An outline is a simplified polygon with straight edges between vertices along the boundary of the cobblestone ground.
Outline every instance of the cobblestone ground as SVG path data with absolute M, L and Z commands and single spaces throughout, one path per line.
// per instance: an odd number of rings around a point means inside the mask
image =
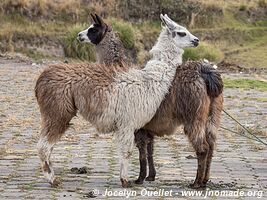
M 123 197 L 104 197 L 105 190 L 113 191 L 122 191 L 119 180 L 119 168 L 115 142 L 110 135 L 97 135 L 96 131 L 85 121 L 77 116 L 73 121 L 73 125 L 54 149 L 52 157 L 56 175 L 61 178 L 62 184 L 60 188 L 51 188 L 42 175 L 36 149 L 36 144 L 40 130 L 40 117 L 33 90 L 36 79 L 43 66 L 11 60 L 0 59 L 0 171 L 0 199 L 84 199 L 93 197 L 91 190 L 99 192 L 97 199 L 118 199 Z M 267 149 L 264 145 L 220 129 L 217 146 L 212 165 L 211 180 L 206 191 L 242 191 L 247 195 L 252 195 L 251 191 L 257 192 L 254 197 L 239 197 L 239 199 L 254 199 L 262 195 L 259 191 L 263 191 L 263 196 L 266 198 L 267 180 Z M 158 196 L 150 197 L 141 197 L 141 192 L 150 191 L 169 191 L 177 199 L 200 199 L 196 197 L 182 197 L 182 191 L 194 191 L 187 187 L 195 177 L 196 169 L 196 161 L 194 153 L 188 144 L 187 139 L 183 134 L 178 134 L 172 137 L 156 139 L 155 148 L 155 159 L 157 174 L 156 182 L 147 182 L 140 186 L 135 186 L 127 191 L 132 191 L 138 193 L 136 199 L 167 199 L 167 197 Z M 243 123 L 256 130 L 264 132 L 260 137 L 266 139 L 266 125 L 267 107 L 266 102 L 262 101 L 261 97 L 266 97 L 266 93 L 254 90 L 225 89 L 225 108 Z M 138 156 L 136 148 L 131 161 L 130 176 L 132 180 L 137 178 L 139 169 Z M 222 126 L 229 128 L 236 128 L 236 124 L 223 115 Z M 78 174 L 70 169 L 75 168 L 87 167 L 87 174 Z M 238 197 L 217 197 L 215 193 L 211 199 L 235 199 Z

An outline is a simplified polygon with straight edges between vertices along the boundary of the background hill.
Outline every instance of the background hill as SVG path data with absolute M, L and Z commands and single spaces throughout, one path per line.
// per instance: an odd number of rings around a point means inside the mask
M 249 68 L 253 67 L 262 68 L 267 68 L 267 4 L 266 0 L 236 0 L 238 1 L 224 0 L 148 0 L 144 1 L 138 0 L 2 0 L 0 3 L 0 50 L 2 53 L 9 52 L 19 52 L 37 60 L 50 58 L 65 59 L 72 58 L 77 59 L 94 60 L 94 55 L 93 46 L 86 44 L 79 44 L 76 40 L 77 32 L 86 28 L 92 23 L 89 17 L 89 12 L 95 12 L 99 14 L 118 31 L 129 53 L 137 63 L 144 63 L 148 56 L 148 51 L 154 43 L 160 31 L 159 13 L 166 13 L 179 23 L 187 26 L 191 32 L 198 36 L 202 40 L 201 44 L 198 48 L 185 50 L 184 60 L 205 58 L 215 62 L 222 62 Z

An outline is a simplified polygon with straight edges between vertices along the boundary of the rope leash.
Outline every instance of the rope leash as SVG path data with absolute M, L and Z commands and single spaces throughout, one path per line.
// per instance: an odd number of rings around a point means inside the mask
M 236 131 L 234 131 L 225 127 L 221 126 L 220 127 L 220 128 L 228 131 L 236 134 L 247 138 L 258 142 L 258 140 L 251 137 L 248 137 L 248 136 L 244 134 L 244 131 L 243 134 Z
M 249 137 L 243 133 L 243 134 L 240 133 L 229 129 L 222 126 L 219 127 L 223 129 L 239 135 L 242 136 L 246 137 L 247 138 L 261 143 L 265 145 L 266 147 L 267 145 L 267 143 L 262 140 L 254 134 L 247 128 L 243 125 L 237 120 L 226 111 L 223 108 L 223 112 L 230 118 L 235 121 L 238 125 L 242 127 L 243 129 L 244 130 L 252 136 L 254 137 Z

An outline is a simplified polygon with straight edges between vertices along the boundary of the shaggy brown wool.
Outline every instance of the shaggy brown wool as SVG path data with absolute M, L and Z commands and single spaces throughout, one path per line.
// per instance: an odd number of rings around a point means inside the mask
M 102 111 L 105 106 L 106 100 L 106 93 L 109 89 L 110 84 L 114 81 L 115 74 L 122 71 L 127 71 L 127 66 L 115 65 L 110 65 L 106 66 L 102 64 L 82 63 L 69 65 L 63 64 L 51 65 L 44 70 L 36 82 L 35 93 L 42 115 L 42 127 L 45 127 L 49 130 L 43 130 L 41 134 L 49 135 L 49 142 L 53 142 L 62 136 L 57 133 L 63 133 L 68 128 L 70 120 L 76 115 L 77 109 L 79 110 L 79 107 L 83 107 L 81 114 L 87 116 L 87 112 L 89 112 L 96 117 Z M 50 124 L 51 121 L 61 123 Z M 98 88 L 101 87 L 101 90 Z
M 209 179 L 210 164 L 215 144 L 216 136 L 216 132 L 220 122 L 221 113 L 223 106 L 223 97 L 222 93 L 223 87 L 223 83 L 219 73 L 213 69 L 211 65 L 200 62 L 188 62 L 177 67 L 175 78 L 173 81 L 173 85 L 170 89 L 169 93 L 163 101 L 152 120 L 141 129 L 135 133 L 137 146 L 139 149 L 140 171 L 139 177 L 135 182 L 141 184 L 146 176 L 146 156 L 148 160 L 150 170 L 152 170 L 146 180 L 154 180 L 156 174 L 153 161 L 153 136 L 160 136 L 169 135 L 174 134 L 179 125 L 184 125 L 184 131 L 195 150 L 198 158 L 198 169 L 196 178 L 193 187 L 197 188 L 204 186 Z

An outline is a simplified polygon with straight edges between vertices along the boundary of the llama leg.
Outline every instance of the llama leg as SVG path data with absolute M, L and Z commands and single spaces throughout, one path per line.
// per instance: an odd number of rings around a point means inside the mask
M 147 178 L 146 177 L 146 181 L 155 181 L 156 172 L 154 164 L 153 156 L 154 144 L 154 136 L 148 133 L 148 139 L 149 137 L 147 148 L 147 152 L 148 152 L 147 156 L 149 167 L 149 174 Z
M 209 146 L 207 142 L 205 137 L 205 133 L 204 128 L 195 127 L 185 126 L 185 132 L 189 137 L 189 139 L 193 146 L 196 152 L 198 165 L 196 178 L 195 179 L 194 183 L 191 185 L 189 185 L 193 188 L 199 188 L 204 186 L 203 183 L 204 178 L 206 170 L 206 164 L 209 148 Z
M 209 145 L 209 149 L 207 157 L 206 168 L 205 174 L 203 182 L 203 186 L 204 184 L 205 186 L 208 181 L 210 176 L 210 171 L 211 163 L 212 159 L 215 146 L 216 137 L 215 139 L 214 135 L 209 134 L 208 136 L 207 134 L 207 141 Z
M 45 136 L 41 135 L 37 145 L 38 153 L 41 160 L 42 170 L 46 179 L 47 179 L 52 186 L 57 186 L 59 183 L 55 180 L 54 171 L 52 167 L 52 165 L 50 161 L 50 157 L 52 152 L 55 141 L 49 142 L 49 140 L 47 136 Z
M 55 178 L 54 172 L 50 159 L 53 148 L 53 147 L 56 143 L 61 137 L 68 127 L 70 119 L 66 120 L 60 119 L 62 120 L 56 120 L 57 123 L 54 123 L 48 120 L 44 124 L 43 122 L 43 127 L 41 133 L 37 146 L 39 156 L 41 160 L 42 168 L 44 175 L 52 186 L 57 186 L 61 183 Z
M 223 106 L 223 96 L 221 95 L 220 97 L 213 99 L 213 100 L 211 104 L 209 116 L 206 127 L 206 139 L 209 145 L 209 152 L 207 158 L 206 169 L 205 176 L 203 182 L 204 185 L 205 183 L 205 186 L 208 181 L 210 176 L 210 170 L 212 158 L 214 150 L 216 143 L 217 136 L 217 132 L 220 122 L 221 114 Z
M 203 144 L 203 146 L 206 146 L 202 149 L 198 149 L 196 150 L 198 166 L 197 173 L 194 183 L 191 186 L 194 188 L 198 188 L 206 186 L 203 184 L 204 176 L 205 178 L 206 166 L 207 158 L 209 150 L 208 151 L 208 146 L 207 144 Z
M 139 156 L 140 170 L 138 179 L 136 180 L 135 181 L 136 184 L 141 184 L 143 183 L 145 178 L 146 178 L 147 172 L 147 147 L 146 132 L 144 130 L 140 129 L 135 134 L 135 142 L 137 147 L 139 151 Z
M 122 187 L 129 187 L 131 186 L 129 181 L 128 180 L 128 175 L 129 161 L 132 154 L 133 147 L 134 143 L 134 133 L 133 129 L 132 131 L 125 130 L 116 133 L 116 137 L 119 149 L 120 165 L 120 178 L 122 185 Z

